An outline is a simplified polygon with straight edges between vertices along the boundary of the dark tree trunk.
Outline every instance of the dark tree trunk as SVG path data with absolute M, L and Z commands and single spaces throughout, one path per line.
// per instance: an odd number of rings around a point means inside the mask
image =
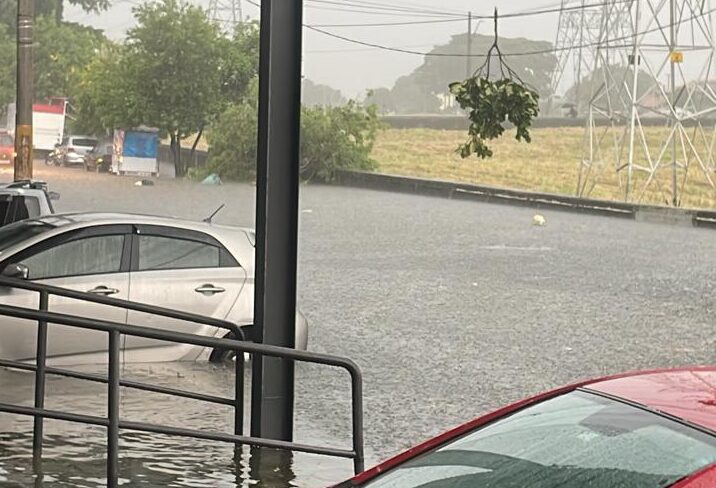
M 181 159 L 181 148 L 180 139 L 178 133 L 171 132 L 170 135 L 170 146 L 175 168 L 175 173 L 176 177 L 184 177 L 184 170 Z
M 190 159 L 193 165 L 196 166 L 196 160 L 195 156 L 196 148 L 203 134 L 204 129 L 204 125 L 202 125 L 199 131 L 191 148 L 190 157 Z
M 64 0 L 55 0 L 55 19 L 57 24 L 60 25 L 63 19 L 64 1 Z

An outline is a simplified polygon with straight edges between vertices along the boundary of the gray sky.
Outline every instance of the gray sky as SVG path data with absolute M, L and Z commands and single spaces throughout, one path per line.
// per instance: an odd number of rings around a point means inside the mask
M 367 89 L 383 86 L 390 87 L 398 77 L 409 73 L 423 61 L 421 56 L 368 48 L 304 29 L 304 75 L 316 82 L 323 83 L 339 89 L 349 97 L 361 97 Z M 467 19 L 441 23 L 400 26 L 363 27 L 327 27 L 323 29 L 343 36 L 387 46 L 404 47 L 418 51 L 428 51 L 433 45 L 446 43 L 453 34 L 464 33 L 467 29 Z M 466 0 L 386 0 L 385 4 L 413 9 L 426 9 L 456 13 L 472 11 L 474 15 L 490 15 L 495 6 L 503 13 L 558 6 L 559 0 L 494 0 L 490 3 Z M 305 2 L 304 20 L 305 24 L 350 24 L 434 20 L 427 17 L 407 17 L 402 14 L 380 14 L 360 12 L 360 8 L 321 3 Z M 74 7 L 67 7 L 65 18 L 103 29 L 112 39 L 121 39 L 125 31 L 134 24 L 131 12 L 132 4 L 126 0 L 114 0 L 114 5 L 110 10 L 99 15 L 89 15 Z M 506 19 L 500 22 L 500 35 L 554 41 L 559 16 L 555 13 L 522 18 Z M 243 7 L 246 16 L 258 18 L 258 9 L 244 0 Z M 482 21 L 477 27 L 479 33 L 492 33 L 492 21 Z M 197 4 L 208 6 L 208 0 L 193 0 Z M 375 4 L 384 3 L 379 0 L 370 0 Z

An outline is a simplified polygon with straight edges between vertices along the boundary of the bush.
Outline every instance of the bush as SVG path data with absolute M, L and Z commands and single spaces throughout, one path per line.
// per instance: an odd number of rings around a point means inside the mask
M 366 107 L 352 101 L 341 107 L 302 108 L 300 155 L 300 175 L 303 180 L 332 181 L 337 169 L 372 170 L 378 166 L 370 157 L 376 134 L 381 125 L 374 107 Z M 210 149 L 208 169 L 226 179 L 252 180 L 256 178 L 257 106 L 255 96 L 247 101 L 230 107 L 221 115 L 208 134 Z

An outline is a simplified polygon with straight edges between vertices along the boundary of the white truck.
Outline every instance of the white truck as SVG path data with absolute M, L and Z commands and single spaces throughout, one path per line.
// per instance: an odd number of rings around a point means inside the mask
M 64 137 L 66 114 L 67 101 L 63 98 L 53 98 L 46 104 L 33 104 L 33 148 L 40 151 L 52 151 L 56 145 L 60 143 Z M 14 134 L 15 127 L 16 105 L 12 103 L 8 105 L 7 114 L 7 127 L 9 133 Z
M 158 176 L 159 172 L 158 151 L 159 142 L 157 129 L 142 127 L 132 129 L 115 129 L 113 138 L 114 152 L 110 172 L 120 175 Z

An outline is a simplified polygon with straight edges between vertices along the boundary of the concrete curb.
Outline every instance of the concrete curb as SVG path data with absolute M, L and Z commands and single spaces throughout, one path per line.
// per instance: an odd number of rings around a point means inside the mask
M 580 198 L 571 196 L 547 193 L 532 192 L 481 185 L 468 184 L 446 181 L 358 171 L 338 170 L 335 176 L 335 183 L 339 185 L 385 191 L 408 193 L 454 199 L 469 200 L 578 212 L 625 218 L 643 222 L 661 223 L 674 225 L 716 228 L 716 211 L 674 208 L 663 206 L 637 204 L 596 199 Z

